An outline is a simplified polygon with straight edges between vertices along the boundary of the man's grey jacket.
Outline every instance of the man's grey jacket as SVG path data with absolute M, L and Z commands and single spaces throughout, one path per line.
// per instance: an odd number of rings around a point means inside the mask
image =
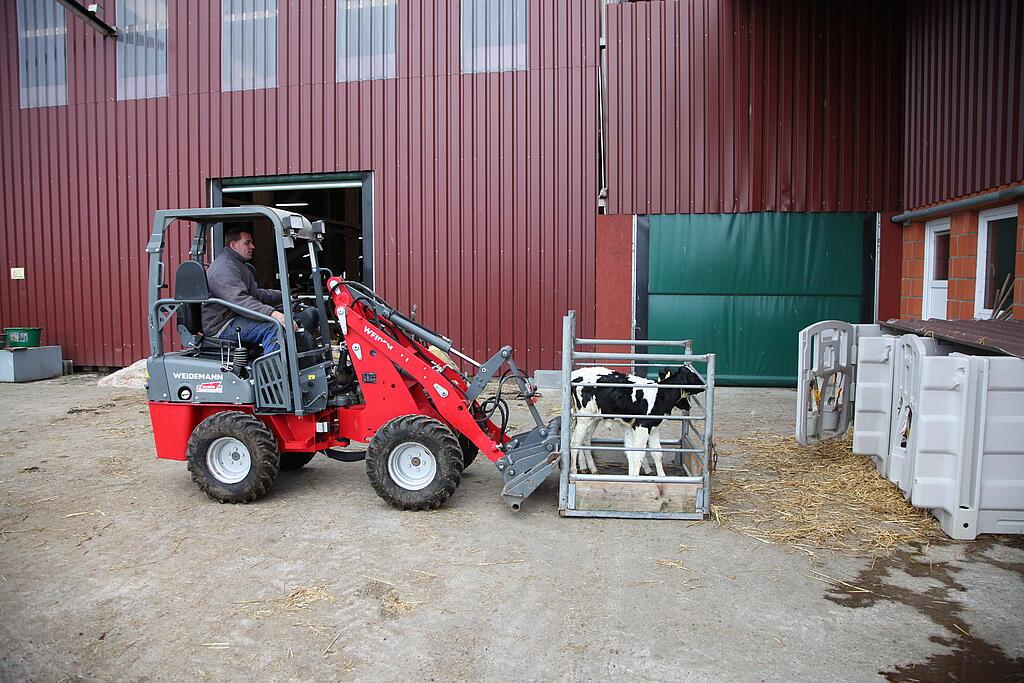
M 211 264 L 207 271 L 207 278 L 211 297 L 223 299 L 253 311 L 269 315 L 274 311 L 273 306 L 283 303 L 280 290 L 260 289 L 256 280 L 254 268 L 232 249 L 225 247 Z M 207 336 L 217 336 L 237 314 L 219 304 L 207 304 L 202 307 L 202 317 L 203 329 Z

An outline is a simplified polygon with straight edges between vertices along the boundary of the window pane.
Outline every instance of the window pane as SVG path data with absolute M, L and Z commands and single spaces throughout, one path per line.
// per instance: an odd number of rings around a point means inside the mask
M 227 91 L 259 89 L 276 87 L 277 47 L 277 21 L 278 13 L 277 0 L 222 0 L 222 90 Z
M 526 0 L 462 0 L 461 11 L 461 70 L 466 73 L 513 70 L 525 70 L 527 66 L 527 17 Z
M 1014 276 L 1017 222 L 1016 216 L 987 222 L 987 253 L 985 261 L 985 284 L 984 307 L 993 310 L 998 303 L 997 297 L 1008 277 L 1012 286 Z
M 338 82 L 390 78 L 396 78 L 396 44 L 397 0 L 337 0 L 337 62 L 336 77 Z
M 932 277 L 933 280 L 948 280 L 949 268 L 950 232 L 936 233 L 935 244 L 935 252 L 934 265 Z
M 64 7 L 53 0 L 17 0 L 19 83 L 20 107 L 25 108 L 61 105 L 67 103 L 66 73 L 66 27 Z
M 117 98 L 122 100 L 165 96 L 167 92 L 167 0 L 122 0 L 116 4 L 117 48 Z

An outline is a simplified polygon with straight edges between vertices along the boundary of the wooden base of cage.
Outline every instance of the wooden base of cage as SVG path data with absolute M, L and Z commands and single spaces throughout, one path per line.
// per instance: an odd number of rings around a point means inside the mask
M 662 513 L 696 513 L 698 493 L 703 487 L 699 484 L 650 482 L 620 482 L 580 481 L 570 484 L 574 489 L 574 509 L 582 511 L 633 512 Z

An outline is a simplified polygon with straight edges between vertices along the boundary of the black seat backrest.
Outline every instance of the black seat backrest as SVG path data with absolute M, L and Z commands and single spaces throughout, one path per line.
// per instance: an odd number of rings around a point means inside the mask
M 207 277 L 205 269 L 201 263 L 189 260 L 183 262 L 178 266 L 175 276 L 174 299 L 190 301 L 179 307 L 177 314 L 179 327 L 184 327 L 191 336 L 202 334 L 202 306 L 200 302 L 207 300 L 210 296 Z

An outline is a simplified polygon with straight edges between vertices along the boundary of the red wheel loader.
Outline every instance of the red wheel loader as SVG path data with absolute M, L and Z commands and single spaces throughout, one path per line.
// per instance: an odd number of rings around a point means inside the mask
M 325 237 L 324 225 L 294 213 L 262 206 L 157 211 L 149 243 L 148 323 L 150 344 L 148 398 L 157 457 L 185 461 L 194 481 L 208 496 L 220 502 L 245 503 L 258 500 L 270 490 L 280 470 L 301 468 L 319 453 L 341 461 L 363 460 L 370 483 L 381 498 L 400 510 L 428 510 L 442 505 L 459 486 L 464 468 L 481 452 L 504 476 L 502 496 L 514 511 L 558 465 L 560 417 L 545 425 L 533 403 L 537 389 L 516 364 L 507 345 L 482 364 L 459 352 L 448 338 L 403 315 L 367 287 L 343 279 L 318 266 L 317 256 Z M 272 228 L 284 323 L 210 295 L 204 265 L 225 224 L 267 221 Z M 223 340 L 202 329 L 202 306 L 219 304 L 239 314 L 277 324 L 278 349 L 268 352 L 239 340 Z M 513 382 L 530 407 L 536 426 L 521 434 L 507 436 L 508 408 L 501 391 L 505 382 Z M 173 290 L 166 281 L 165 241 L 171 229 L 187 232 L 189 256 L 176 267 Z M 181 350 L 165 350 L 172 319 L 182 346 Z M 339 450 L 354 441 L 367 443 L 365 454 Z M 471 376 L 460 371 L 448 354 L 458 357 L 473 371 Z M 482 395 L 491 380 L 498 380 L 497 394 L 487 398 Z M 292 284 L 298 280 L 308 284 L 302 293 Z

